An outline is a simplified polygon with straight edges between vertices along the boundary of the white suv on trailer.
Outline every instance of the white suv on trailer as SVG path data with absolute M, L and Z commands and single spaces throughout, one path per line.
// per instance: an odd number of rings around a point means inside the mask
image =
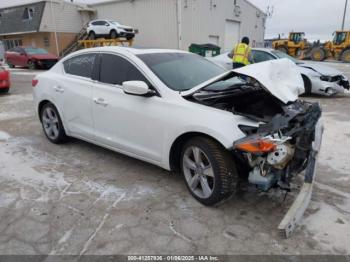
M 87 29 L 87 33 L 90 40 L 96 39 L 98 37 L 110 37 L 111 39 L 115 39 L 119 37 L 124 37 L 128 40 L 133 39 L 135 35 L 135 29 L 132 27 L 124 25 L 121 24 L 116 21 L 108 20 L 95 20 L 90 22 L 89 23 Z

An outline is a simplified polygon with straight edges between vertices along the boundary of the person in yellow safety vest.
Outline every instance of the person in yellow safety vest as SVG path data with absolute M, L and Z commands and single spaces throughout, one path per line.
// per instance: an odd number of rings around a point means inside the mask
M 249 43 L 250 41 L 248 37 L 243 37 L 241 43 L 237 44 L 233 50 L 232 49 L 231 56 L 232 54 L 233 69 L 243 67 L 250 64 L 252 62 L 252 58 L 251 49 L 249 46 Z

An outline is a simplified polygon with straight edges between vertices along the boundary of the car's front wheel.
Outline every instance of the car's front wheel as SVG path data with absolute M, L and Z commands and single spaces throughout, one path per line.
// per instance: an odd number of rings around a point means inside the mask
M 181 169 L 188 188 L 193 197 L 203 204 L 209 206 L 214 205 L 231 196 L 235 189 L 238 176 L 233 160 L 230 156 L 229 152 L 214 140 L 204 137 L 196 137 L 187 142 L 183 148 L 181 156 Z
M 41 114 L 40 115 L 43 128 L 45 134 L 48 139 L 53 143 L 57 144 L 64 143 L 67 139 L 67 138 L 61 119 L 59 114 L 55 106 L 51 103 L 46 103 L 41 110 Z
M 118 38 L 118 33 L 114 30 L 113 29 L 110 33 L 110 37 L 111 39 L 115 39 Z
M 34 61 L 30 60 L 29 62 L 28 60 L 28 67 L 30 70 L 34 70 L 38 68 L 37 67 Z

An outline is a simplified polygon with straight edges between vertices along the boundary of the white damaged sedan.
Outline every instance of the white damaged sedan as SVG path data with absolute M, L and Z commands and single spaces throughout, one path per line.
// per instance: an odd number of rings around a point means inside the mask
M 340 71 L 325 65 L 318 62 L 304 61 L 298 60 L 280 51 L 266 48 L 252 48 L 252 55 L 254 63 L 258 63 L 278 59 L 287 58 L 296 64 L 300 74 L 301 74 L 304 82 L 305 94 L 315 94 L 329 96 L 337 94 L 342 94 L 345 90 L 349 90 L 350 87 L 348 78 Z M 232 70 L 232 61 L 228 52 L 208 59 L 222 66 L 228 70 Z
M 54 143 L 63 143 L 70 137 L 75 137 L 159 166 L 167 170 L 180 170 L 191 195 L 204 205 L 213 205 L 233 195 L 239 181 L 248 181 L 264 191 L 274 187 L 289 191 L 291 181 L 305 169 L 304 186 L 298 201 L 302 206 L 289 213 L 283 228 L 288 235 L 307 206 L 311 193 L 317 155 L 322 138 L 321 110 L 318 104 L 298 100 L 298 93 L 304 83 L 294 64 L 286 59 L 271 61 L 228 72 L 221 67 L 197 55 L 176 50 L 150 50 L 115 47 L 101 47 L 76 52 L 59 61 L 52 69 L 37 76 L 33 81 L 35 106 L 47 138 Z

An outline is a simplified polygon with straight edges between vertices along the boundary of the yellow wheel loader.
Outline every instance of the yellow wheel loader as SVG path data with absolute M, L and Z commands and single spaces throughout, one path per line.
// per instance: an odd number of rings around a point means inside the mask
M 303 32 L 291 32 L 288 39 L 281 39 L 273 41 L 272 46 L 275 49 L 281 51 L 290 55 L 294 57 L 301 58 L 304 52 L 310 48 L 310 46 L 305 38 L 305 33 Z
M 329 41 L 319 46 L 312 49 L 311 54 L 311 59 L 314 61 L 322 61 L 328 58 L 333 58 L 336 60 L 342 61 L 346 63 L 350 63 L 350 31 L 337 31 L 333 33 L 334 36 L 333 41 Z

